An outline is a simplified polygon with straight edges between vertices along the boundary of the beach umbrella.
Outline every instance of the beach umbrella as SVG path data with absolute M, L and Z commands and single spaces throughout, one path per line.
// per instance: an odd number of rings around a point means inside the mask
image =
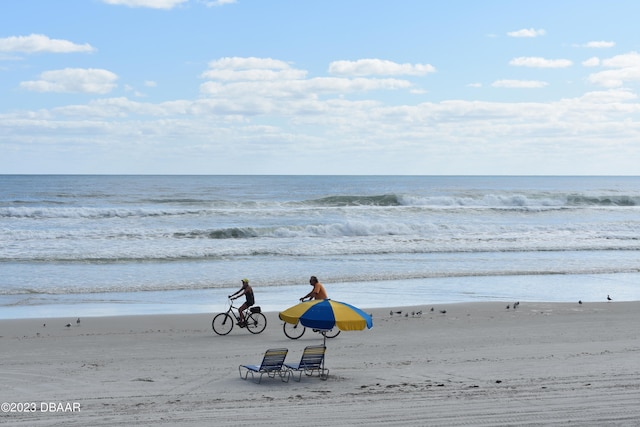
M 300 303 L 285 310 L 279 313 L 280 319 L 288 323 L 294 324 L 299 323 L 306 327 L 322 331 L 327 331 L 337 327 L 341 331 L 363 330 L 366 328 L 371 328 L 373 325 L 371 316 L 355 306 L 342 302 L 336 301 L 329 299 L 323 300 L 313 300 Z
M 294 324 L 299 323 L 306 327 L 318 330 L 322 333 L 324 340 L 324 345 L 326 348 L 326 332 L 336 327 L 342 331 L 349 331 L 370 329 L 373 325 L 371 316 L 355 306 L 342 302 L 336 301 L 329 299 L 322 300 L 312 300 L 300 303 L 285 310 L 279 313 L 280 319 L 288 323 Z M 322 364 L 322 370 L 324 373 L 324 358 Z

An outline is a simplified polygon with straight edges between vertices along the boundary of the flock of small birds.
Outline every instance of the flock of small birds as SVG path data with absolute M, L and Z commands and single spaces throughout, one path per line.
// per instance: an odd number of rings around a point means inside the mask
M 418 311 L 404 312 L 404 317 L 421 317 L 423 313 L 423 311 L 422 310 Z M 390 316 L 392 316 L 397 315 L 402 317 L 403 316 L 403 312 L 402 310 L 396 311 L 391 310 L 390 312 Z M 447 310 L 440 310 L 440 313 L 445 314 Z M 429 310 L 433 313 L 435 309 L 433 307 Z
M 404 317 L 421 317 L 424 311 L 420 310 L 421 311 L 413 311 L 404 313 Z M 506 309 L 508 310 L 512 308 L 515 310 L 520 306 L 520 302 L 518 301 L 512 304 L 507 304 Z M 403 312 L 402 310 L 395 311 L 391 310 L 390 312 L 390 316 L 398 315 L 402 316 Z M 78 317 L 76 321 L 76 326 L 80 326 L 81 321 Z M 610 296 L 611 295 L 607 295 L 607 301 L 614 301 Z M 445 310 L 439 310 L 440 314 L 445 314 L 448 312 Z M 72 323 L 68 323 L 64 326 L 68 328 L 72 326 Z M 429 312 L 434 312 L 436 308 L 431 307 Z M 582 300 L 578 300 L 578 304 L 582 305 L 583 304 Z M 46 328 L 46 323 L 42 325 Z
M 606 302 L 610 302 L 614 300 L 609 296 L 611 295 L 607 295 L 606 300 L 608 301 Z M 578 304 L 582 305 L 584 301 L 580 300 L 579 299 Z
M 76 326 L 80 326 L 81 322 L 80 318 L 77 318 L 76 322 Z M 64 325 L 68 328 L 72 326 L 71 322 Z M 47 326 L 47 325 L 45 322 L 42 326 L 43 328 Z
M 80 318 L 77 318 L 76 322 L 76 326 L 80 326 L 81 322 Z M 65 327 L 69 328 L 73 325 L 71 323 L 67 323 L 65 326 Z M 42 327 L 46 327 L 46 323 L 45 322 L 42 326 Z
M 404 317 L 418 317 L 422 316 L 422 310 L 418 311 L 413 311 L 404 313 Z M 398 315 L 401 316 L 403 315 L 403 311 L 402 310 L 396 311 L 392 311 L 394 310 L 390 311 L 390 316 Z
M 413 311 L 404 313 L 404 316 L 405 317 L 420 317 L 423 313 L 421 309 L 420 311 Z M 507 310 L 513 309 L 515 310 L 519 307 L 520 303 L 519 301 L 512 304 L 508 304 L 506 307 Z M 398 315 L 401 316 L 403 315 L 403 311 L 401 310 L 396 311 L 390 310 L 390 316 Z M 610 302 L 614 300 L 608 294 L 606 300 Z M 442 314 L 446 314 L 447 310 L 438 310 Z M 429 312 L 434 312 L 436 308 L 431 307 Z M 582 300 L 578 300 L 578 304 L 582 305 L 583 304 Z

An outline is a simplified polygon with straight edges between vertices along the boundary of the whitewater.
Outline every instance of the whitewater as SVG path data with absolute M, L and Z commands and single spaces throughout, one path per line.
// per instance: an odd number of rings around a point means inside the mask
M 240 278 L 249 277 L 261 305 L 276 310 L 285 308 L 307 292 L 309 275 L 317 275 L 333 297 L 368 307 L 487 300 L 539 300 L 552 301 L 603 300 L 609 293 L 621 300 L 640 300 L 639 274 L 640 270 L 640 177 L 501 177 L 377 176 L 88 176 L 0 175 L 0 317 L 41 317 L 77 313 L 85 315 L 206 312 L 224 308 L 225 296 L 240 285 Z

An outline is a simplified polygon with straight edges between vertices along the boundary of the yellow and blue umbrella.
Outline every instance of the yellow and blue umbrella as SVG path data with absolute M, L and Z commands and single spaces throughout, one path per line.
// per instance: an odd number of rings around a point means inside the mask
M 288 323 L 294 324 L 299 323 L 306 327 L 325 331 L 330 330 L 336 327 L 342 331 L 363 330 L 366 328 L 371 328 L 373 325 L 371 316 L 360 309 L 347 303 L 336 301 L 329 299 L 323 300 L 313 300 L 300 303 L 285 310 L 279 313 L 280 319 Z
M 326 332 L 336 327 L 342 331 L 361 330 L 372 327 L 373 325 L 371 316 L 360 309 L 346 303 L 327 299 L 322 300 L 313 300 L 300 303 L 285 310 L 279 313 L 280 319 L 288 323 L 294 324 L 299 323 L 306 327 L 318 330 L 322 332 L 325 348 L 326 346 Z M 323 357 L 322 364 L 322 372 L 325 372 L 324 365 L 325 361 Z M 327 379 L 326 374 L 323 379 Z

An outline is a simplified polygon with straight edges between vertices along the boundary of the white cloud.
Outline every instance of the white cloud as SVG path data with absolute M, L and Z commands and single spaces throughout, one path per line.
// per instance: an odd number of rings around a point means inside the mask
M 615 42 L 599 41 L 592 41 L 583 45 L 584 47 L 591 48 L 610 48 L 615 46 Z
M 228 4 L 232 4 L 236 3 L 236 0 L 202 0 L 200 1 L 208 7 L 214 7 L 223 6 Z
M 163 9 L 168 10 L 188 1 L 189 0 L 102 0 L 104 3 L 114 5 L 122 5 L 135 8 L 138 7 L 158 9 Z
M 503 80 L 498 80 L 492 83 L 492 87 L 509 88 L 540 88 L 548 86 L 547 82 L 531 80 L 510 80 L 507 79 Z
M 565 59 L 559 59 L 553 60 L 540 57 L 518 57 L 511 60 L 508 64 L 515 66 L 520 66 L 540 68 L 564 68 L 572 66 L 572 61 Z
M 425 75 L 436 71 L 435 67 L 429 64 L 413 64 L 405 63 L 401 64 L 386 60 L 376 59 L 362 59 L 354 61 L 335 61 L 330 64 L 329 71 L 332 74 L 347 76 L 391 75 L 412 75 L 416 76 Z
M 516 31 L 508 32 L 507 35 L 511 37 L 521 38 L 523 37 L 527 38 L 531 38 L 545 35 L 546 31 L 543 29 L 538 29 L 531 28 L 527 29 L 521 29 Z
M 604 71 L 590 75 L 588 79 L 591 83 L 608 88 L 613 88 L 622 87 L 627 82 L 640 81 L 640 68 L 636 67 L 629 67 L 625 68 Z
M 104 94 L 109 92 L 116 87 L 117 75 L 109 71 L 101 69 L 89 69 L 67 68 L 62 70 L 54 70 L 41 73 L 39 80 L 21 82 L 19 86 L 30 91 L 45 92 L 78 93 L 85 93 Z
M 155 87 L 157 86 L 157 82 L 148 80 L 144 82 L 144 86 L 149 87 Z
M 600 59 L 597 57 L 592 57 L 582 62 L 582 65 L 586 67 L 595 67 L 600 65 Z
M 210 69 L 202 73 L 201 77 L 207 79 L 223 81 L 262 81 L 295 80 L 305 78 L 307 73 L 303 70 L 298 70 L 291 67 L 286 62 L 269 58 L 244 57 L 227 57 L 212 61 L 208 64 Z
M 201 85 L 201 93 L 208 96 L 213 96 L 219 100 L 225 100 L 229 105 L 234 104 L 249 103 L 254 106 L 260 104 L 264 108 L 272 109 L 273 108 L 282 109 L 290 107 L 283 102 L 287 99 L 302 99 L 315 100 L 318 95 L 322 95 L 339 93 L 341 94 L 382 90 L 410 89 L 411 85 L 409 81 L 394 79 L 377 79 L 357 78 L 353 79 L 339 78 L 314 78 L 303 80 L 284 80 L 267 82 L 259 81 L 247 81 L 224 84 L 219 82 L 210 81 Z
M 38 34 L 32 34 L 28 36 L 13 36 L 5 38 L 0 38 L 0 51 L 7 52 L 42 53 L 40 52 L 59 53 L 92 52 L 96 50 L 88 43 L 82 44 L 76 44 L 68 40 L 56 39 L 52 39 L 44 35 Z
M 412 89 L 411 83 L 402 79 L 324 77 L 307 79 L 307 70 L 293 68 L 286 62 L 269 58 L 243 57 L 228 57 L 209 62 L 210 69 L 202 73 L 201 77 L 210 80 L 200 85 L 200 92 L 207 97 L 213 97 L 217 100 L 225 100 L 227 107 L 235 112 L 244 111 L 253 113 L 280 110 L 292 107 L 283 100 L 300 103 L 303 99 L 307 106 L 297 104 L 294 108 L 318 109 L 316 101 L 318 96 L 338 93 L 342 94 L 382 90 Z
M 612 90 L 589 92 L 586 93 L 576 100 L 586 106 L 590 106 L 591 109 L 596 104 L 611 105 L 628 101 L 634 101 L 638 99 L 638 95 L 628 90 L 622 89 L 612 89 Z
M 147 96 L 143 93 L 139 91 L 134 87 L 129 85 L 124 85 L 124 87 L 123 87 L 125 91 L 131 93 L 136 97 L 144 97 Z
M 290 65 L 283 61 L 270 58 L 244 57 L 226 57 L 209 62 L 208 66 L 213 69 L 228 69 L 232 70 L 253 69 L 289 69 Z
M 635 94 L 627 89 L 595 92 L 553 102 L 490 102 L 455 100 L 407 105 L 388 105 L 373 101 L 350 101 L 336 97 L 323 100 L 315 99 L 315 110 L 307 109 L 311 103 L 295 104 L 282 100 L 289 108 L 266 111 L 266 115 L 254 118 L 246 115 L 227 116 L 229 99 L 205 99 L 154 104 L 137 102 L 122 98 L 106 98 L 93 100 L 86 104 L 32 112 L 0 114 L 0 132 L 9 129 L 17 136 L 13 140 L 24 140 L 38 146 L 63 141 L 67 144 L 83 144 L 112 157 L 132 160 L 130 171 L 138 171 L 136 161 L 143 161 L 151 148 L 158 155 L 157 172 L 167 174 L 167 168 L 192 158 L 180 173 L 205 173 L 212 170 L 229 172 L 229 146 L 247 162 L 255 161 L 256 171 L 271 173 L 282 169 L 295 174 L 301 158 L 312 159 L 315 164 L 328 166 L 324 173 L 366 173 L 365 168 L 359 169 L 350 159 L 370 155 L 386 159 L 393 158 L 403 164 L 403 173 L 425 173 L 420 159 L 431 158 L 430 169 L 448 174 L 465 168 L 439 169 L 442 162 L 451 158 L 451 145 L 459 147 L 474 164 L 482 160 L 490 161 L 485 173 L 495 170 L 495 152 L 523 161 L 501 171 L 511 173 L 541 173 L 539 164 L 554 155 L 570 157 L 575 164 L 575 153 L 585 152 L 584 158 L 597 156 L 616 147 L 615 152 L 625 151 L 640 137 L 640 127 L 632 120 L 640 111 Z M 615 159 L 637 158 L 635 150 L 627 150 Z M 615 172 L 633 171 L 633 164 L 623 168 L 615 161 Z M 109 173 L 108 165 L 96 164 L 94 172 Z M 382 169 L 382 164 L 374 163 L 377 173 L 394 173 L 393 169 Z M 140 144 L 128 144 L 133 135 Z M 568 173 L 566 168 L 555 172 Z
M 525 102 L 520 91 L 515 102 L 498 102 L 454 100 L 423 102 L 414 98 L 399 103 L 394 95 L 392 103 L 366 91 L 383 90 L 415 91 L 410 81 L 394 78 L 349 78 L 337 76 L 306 78 L 306 71 L 284 62 L 268 58 L 223 58 L 209 63 L 214 79 L 201 81 L 201 96 L 196 99 L 173 100 L 169 102 L 140 102 L 133 87 L 124 86 L 128 97 L 93 97 L 85 103 L 0 114 L 0 134 L 11 134 L 16 146 L 24 141 L 37 148 L 58 143 L 91 147 L 92 154 L 76 164 L 85 166 L 91 158 L 104 159 L 106 154 L 131 161 L 127 172 L 135 172 L 152 149 L 158 160 L 154 172 L 205 173 L 229 171 L 229 146 L 239 157 L 256 162 L 255 172 L 274 173 L 278 171 L 296 172 L 302 158 L 310 159 L 327 173 L 366 173 L 364 169 L 353 169 L 348 159 L 368 155 L 408 165 L 402 171 L 408 173 L 425 173 L 420 159 L 432 159 L 429 172 L 452 173 L 466 168 L 448 169 L 440 165 L 450 163 L 452 145 L 468 151 L 466 157 L 475 164 L 493 158 L 498 151 L 522 160 L 529 169 L 510 166 L 509 173 L 542 173 L 534 164 L 554 154 L 571 156 L 578 145 L 594 157 L 601 146 L 624 148 L 640 139 L 640 127 L 634 119 L 640 112 L 636 93 L 627 89 L 597 91 L 578 97 L 545 102 Z M 546 82 L 519 80 L 494 81 L 494 88 L 542 88 Z M 42 73 L 41 82 L 65 84 L 82 79 L 69 73 L 64 79 Z M 610 58 L 608 64 L 633 64 L 632 57 Z M 254 72 L 274 72 L 278 78 L 268 80 L 255 78 Z M 110 165 L 103 162 L 93 172 L 108 173 Z M 394 173 L 377 163 L 377 173 Z M 633 158 L 636 151 L 630 151 L 619 159 Z M 178 171 L 171 168 L 178 164 L 189 165 Z M 616 163 L 616 171 L 631 170 Z M 4 166 L 10 164 L 6 157 L 0 156 Z M 221 72 L 239 73 L 235 78 Z M 129 144 L 133 138 L 140 144 Z M 483 170 L 490 173 L 492 165 Z
M 640 81 L 640 55 L 636 52 L 629 53 L 615 56 L 601 61 L 602 66 L 613 69 L 603 71 L 591 74 L 588 79 L 591 83 L 608 88 L 616 88 L 621 87 L 628 82 L 635 82 Z
M 91 100 L 87 105 L 72 105 L 60 107 L 51 110 L 53 114 L 76 118 L 121 118 L 133 116 L 141 116 L 165 118 L 172 115 L 185 115 L 192 111 L 192 106 L 199 101 L 194 102 L 186 101 L 177 101 L 165 102 L 156 104 L 139 102 L 130 100 L 124 97 L 116 98 L 104 98 Z
M 631 52 L 629 53 L 615 56 L 611 58 L 602 61 L 602 65 L 608 67 L 636 67 L 640 66 L 640 55 L 636 52 Z
M 202 73 L 201 77 L 214 80 L 233 81 L 265 81 L 286 80 L 303 79 L 306 75 L 306 71 L 293 69 L 281 70 L 256 69 L 248 70 L 217 69 L 212 69 Z

